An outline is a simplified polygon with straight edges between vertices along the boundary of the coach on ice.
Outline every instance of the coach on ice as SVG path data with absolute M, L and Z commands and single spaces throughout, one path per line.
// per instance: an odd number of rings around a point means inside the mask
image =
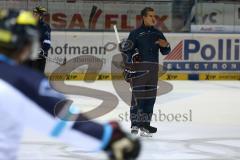
M 142 25 L 138 28 L 130 32 L 129 36 L 127 40 L 129 49 L 125 49 L 123 52 L 126 54 L 125 63 L 130 64 L 137 63 L 141 65 L 145 65 L 145 63 L 149 63 L 158 64 L 154 66 L 158 66 L 159 60 L 159 49 L 163 56 L 169 54 L 171 50 L 170 45 L 164 36 L 162 32 L 155 28 L 154 27 L 156 23 L 156 17 L 154 9 L 149 7 L 146 7 L 141 11 L 141 15 L 143 19 Z M 125 68 L 125 78 L 129 81 L 132 88 L 132 97 L 130 113 L 131 125 L 131 133 L 138 134 L 139 128 L 141 132 L 140 135 L 143 136 L 151 136 L 151 134 L 157 132 L 157 128 L 150 126 L 150 122 L 152 117 L 154 104 L 156 99 L 158 79 L 158 67 L 150 67 L 151 73 L 144 78 L 130 78 L 135 73 L 134 68 Z M 133 93 L 137 91 L 142 92 L 151 90 L 153 96 L 149 97 L 139 98 Z

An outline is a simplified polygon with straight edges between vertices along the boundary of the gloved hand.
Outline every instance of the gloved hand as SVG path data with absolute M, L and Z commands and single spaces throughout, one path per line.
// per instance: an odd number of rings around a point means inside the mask
M 46 54 L 42 48 L 40 48 L 39 51 L 39 58 L 45 58 L 47 56 L 47 52 Z
M 109 143 L 105 149 L 104 149 L 107 153 L 110 159 L 111 160 L 132 160 L 137 158 L 139 154 L 141 149 L 141 145 L 139 139 L 136 139 L 134 138 L 130 135 L 122 131 L 122 130 L 117 122 L 110 122 L 109 124 L 111 125 L 113 130 L 111 139 Z
M 141 57 L 138 51 L 138 49 L 135 49 L 136 53 L 135 52 L 132 56 L 132 63 L 140 63 L 141 61 Z
M 124 80 L 125 78 L 126 82 L 129 82 L 127 83 L 131 82 L 132 78 L 134 78 L 136 75 L 136 71 L 129 69 L 125 68 L 123 72 Z
M 126 82 L 130 83 L 131 82 L 133 78 L 138 78 L 144 75 L 145 73 L 146 75 L 146 71 L 137 71 L 133 69 L 135 67 L 131 67 L 129 68 L 125 68 L 123 72 L 123 76 Z
M 134 45 L 132 41 L 124 39 L 118 44 L 118 47 L 119 51 L 124 53 L 129 51 L 132 50 Z

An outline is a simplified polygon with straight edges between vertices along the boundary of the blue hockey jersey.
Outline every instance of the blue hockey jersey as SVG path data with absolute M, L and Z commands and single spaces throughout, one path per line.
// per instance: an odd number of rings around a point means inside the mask
M 38 26 L 40 33 L 40 42 L 41 48 L 44 52 L 45 55 L 47 55 L 49 48 L 50 50 L 51 44 L 51 29 L 49 25 L 42 20 L 39 20 Z
M 2 120 L 0 124 L 0 134 L 4 134 L 4 136 L 0 136 L 0 155 L 0 159 L 15 159 L 17 147 L 15 146 L 20 142 L 19 138 L 21 134 L 23 126 L 27 126 L 71 144 L 75 145 L 85 150 L 90 151 L 103 149 L 109 141 L 111 136 L 112 131 L 110 125 L 103 125 L 90 121 L 81 122 L 73 121 L 67 121 L 57 118 L 56 113 L 62 112 L 63 110 L 56 112 L 55 107 L 59 102 L 65 100 L 65 96 L 51 88 L 47 80 L 43 75 L 23 66 L 16 64 L 5 56 L 1 54 L 0 55 L 0 120 Z M 79 115 L 78 120 L 82 119 L 87 120 L 85 117 Z M 12 128 L 11 130 L 7 130 L 8 126 Z M 7 149 L 1 148 L 5 146 Z

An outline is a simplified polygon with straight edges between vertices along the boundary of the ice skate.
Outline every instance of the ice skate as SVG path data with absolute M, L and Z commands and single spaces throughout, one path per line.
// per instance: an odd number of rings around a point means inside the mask
M 135 126 L 132 126 L 131 129 L 131 134 L 136 135 L 137 135 L 139 131 L 139 127 Z
M 140 131 L 140 136 L 145 137 L 152 137 L 152 134 L 157 132 L 157 128 L 149 126 L 145 126 L 140 128 L 141 132 Z

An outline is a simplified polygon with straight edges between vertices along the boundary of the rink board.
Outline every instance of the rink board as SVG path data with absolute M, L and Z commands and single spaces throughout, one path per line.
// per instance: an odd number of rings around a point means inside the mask
M 240 62 L 240 34 L 194 34 L 190 33 L 178 34 L 169 33 L 165 35 L 171 45 L 172 50 L 170 54 L 166 56 L 159 55 L 159 60 L 164 69 L 167 73 L 160 77 L 161 79 L 168 80 L 227 80 L 239 80 Z M 116 41 L 116 38 L 113 32 L 52 32 L 52 47 L 49 52 L 49 57 L 55 61 L 62 63 L 65 58 L 67 63 L 71 61 L 75 67 L 71 72 L 72 72 L 70 77 L 69 72 L 55 72 L 52 78 L 59 79 L 59 74 L 64 76 L 68 75 L 68 80 L 82 80 L 87 69 L 88 65 L 101 62 L 103 64 L 97 70 L 99 70 L 98 77 L 93 79 L 105 80 L 120 79 L 122 76 L 121 69 L 112 70 L 114 65 L 122 62 L 118 48 Z M 48 76 L 55 71 L 59 66 L 59 65 L 48 60 L 45 71 Z M 121 39 L 127 38 L 128 33 L 120 33 Z
M 188 74 L 170 73 L 166 73 L 168 74 L 160 75 L 159 74 L 159 79 L 162 80 L 240 80 L 240 75 L 237 73 L 210 73 L 206 74 L 202 73 L 198 74 Z M 123 78 L 122 74 L 114 74 L 114 75 L 107 73 L 98 74 L 97 76 L 90 76 L 93 78 L 86 78 L 86 75 L 83 73 L 69 73 L 71 74 L 63 73 L 56 73 L 58 74 L 46 75 L 48 76 L 50 80 L 123 80 Z

